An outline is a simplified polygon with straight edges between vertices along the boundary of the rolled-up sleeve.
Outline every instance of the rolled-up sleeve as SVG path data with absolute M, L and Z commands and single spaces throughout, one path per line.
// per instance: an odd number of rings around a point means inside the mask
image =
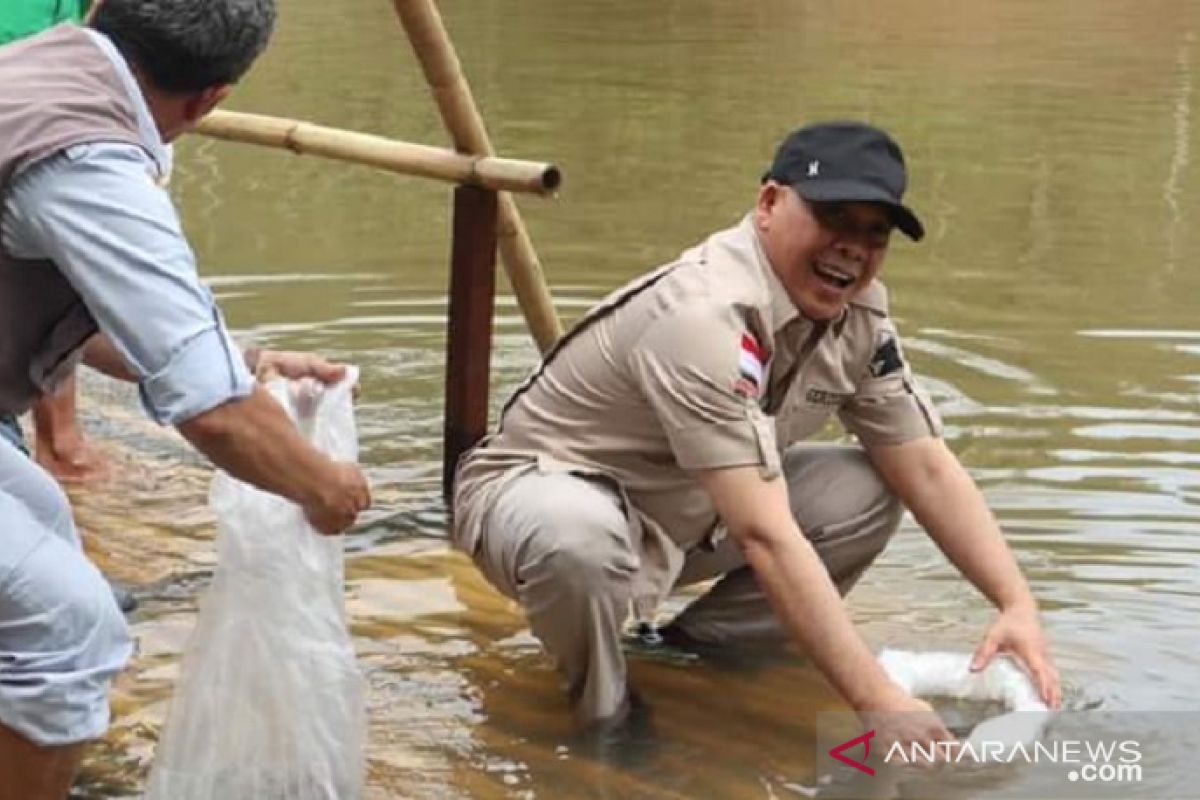
M 150 416 L 162 424 L 178 424 L 251 391 L 254 383 L 239 350 L 230 337 L 210 292 L 199 280 L 194 257 L 169 196 L 152 178 L 153 164 L 147 154 L 135 145 L 105 143 L 77 146 L 37 164 L 16 176 L 5 209 L 5 242 L 16 257 L 52 259 L 83 299 L 101 331 L 107 334 L 138 378 L 142 402 Z
M 773 425 L 761 410 L 756 398 L 739 393 L 741 344 L 746 327 L 734 308 L 697 306 L 669 313 L 650 325 L 630 354 L 629 365 L 634 379 L 660 421 L 680 468 L 698 470 L 753 465 L 760 466 L 768 478 L 778 472 L 778 458 Z
M 854 396 L 840 408 L 839 415 L 844 425 L 867 447 L 895 445 L 922 438 L 941 436 L 942 423 L 938 413 L 927 395 L 918 384 L 904 355 L 899 336 L 889 318 L 881 318 L 874 333 L 874 345 L 870 362 L 865 369 Z

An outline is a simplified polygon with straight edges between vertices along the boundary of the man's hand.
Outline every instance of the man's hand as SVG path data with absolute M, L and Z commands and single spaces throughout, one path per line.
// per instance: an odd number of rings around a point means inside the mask
M 297 380 L 307 377 L 312 377 L 327 385 L 337 384 L 345 375 L 346 371 L 345 365 L 333 363 L 315 354 L 301 351 L 263 350 L 248 348 L 244 354 L 246 364 L 251 371 L 260 376 L 273 373 L 290 380 Z
M 328 535 L 341 533 L 354 522 L 356 515 L 370 505 L 370 493 L 363 473 L 356 465 L 336 462 L 315 449 L 303 438 L 282 407 L 263 386 L 257 385 L 249 396 L 229 401 L 179 424 L 180 433 L 215 464 L 236 478 L 295 502 L 303 509 L 315 528 Z
M 1044 702 L 1055 709 L 1061 705 L 1061 688 L 1037 614 L 1036 602 L 997 523 L 972 479 L 941 439 L 926 438 L 895 446 L 871 448 L 868 452 L 882 476 L 952 562 L 1001 611 L 974 655 L 973 669 L 983 669 L 997 652 L 1012 652 L 1031 674 Z
M 1001 611 L 992 623 L 974 654 L 971 664 L 972 671 L 984 670 L 998 652 L 1010 653 L 1016 657 L 1030 674 L 1044 703 L 1054 709 L 1060 708 L 1062 698 L 1059 674 L 1051 658 L 1048 645 L 1037 615 L 1036 607 L 1020 606 Z
M 876 697 L 867 701 L 866 706 L 858 710 L 859 717 L 868 729 L 874 729 L 879 740 L 879 745 L 886 750 L 898 743 L 908 752 L 912 745 L 919 746 L 924 752 L 933 752 L 941 759 L 947 758 L 958 743 L 928 703 L 912 696 L 893 684 Z
M 369 486 L 363 473 L 357 465 L 332 461 L 324 482 L 325 490 L 313 501 L 303 506 L 306 515 L 314 528 L 326 535 L 336 535 L 345 531 L 355 520 L 358 514 L 370 506 L 371 500 Z

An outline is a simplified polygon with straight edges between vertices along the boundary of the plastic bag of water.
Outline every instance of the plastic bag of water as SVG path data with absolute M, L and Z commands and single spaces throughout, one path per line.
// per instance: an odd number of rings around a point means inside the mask
M 362 680 L 344 618 L 342 538 L 320 536 L 297 505 L 220 473 L 214 477 L 209 501 L 216 514 L 218 563 L 182 662 L 182 671 L 148 782 L 146 800 L 351 800 L 362 795 L 366 722 Z M 337 461 L 357 461 L 357 442 L 351 392 L 358 375 L 352 368 L 342 382 L 329 388 L 312 381 L 271 380 L 267 386 L 315 447 Z

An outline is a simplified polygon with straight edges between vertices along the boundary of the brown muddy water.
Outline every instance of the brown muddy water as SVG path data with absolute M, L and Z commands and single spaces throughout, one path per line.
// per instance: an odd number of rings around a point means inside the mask
M 1195 709 L 1200 643 L 1200 239 L 1199 4 L 1190 0 L 839 0 L 581 0 L 445 0 L 442 9 L 501 154 L 558 163 L 566 179 L 560 199 L 520 201 L 564 319 L 571 319 L 607 291 L 744 213 L 774 144 L 792 125 L 817 118 L 864 116 L 894 131 L 910 154 L 913 202 L 931 231 L 924 244 L 896 243 L 884 273 L 911 357 L 944 411 L 948 439 L 986 492 L 1041 600 L 1072 708 L 1142 711 Z M 804 796 L 812 783 L 814 715 L 839 701 L 804 661 L 670 663 L 634 656 L 632 675 L 655 710 L 647 745 L 608 758 L 576 747 L 553 672 L 515 610 L 447 546 L 439 473 L 449 189 L 444 186 L 237 145 L 194 139 L 180 144 L 174 190 L 212 288 L 242 340 L 275 347 L 310 348 L 362 366 L 362 452 L 379 500 L 371 518 L 349 536 L 347 607 L 369 688 L 371 798 L 780 798 Z M 213 557 L 205 466 L 174 437 L 140 420 L 130 392 L 92 380 L 84 387 L 85 422 L 124 467 L 105 489 L 73 490 L 79 520 L 103 566 L 139 588 L 138 657 L 117 685 L 113 731 L 87 763 L 84 797 L 137 796 Z M 430 143 L 446 141 L 389 2 L 286 0 L 273 48 L 230 105 Z M 989 617 L 987 605 L 910 523 L 849 601 L 872 646 L 970 649 Z M 511 299 L 501 298 L 495 348 L 495 404 L 532 367 L 536 354 Z

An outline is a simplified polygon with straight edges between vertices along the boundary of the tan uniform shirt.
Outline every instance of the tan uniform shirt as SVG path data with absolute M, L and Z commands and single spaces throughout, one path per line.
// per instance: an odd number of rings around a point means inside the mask
M 738 226 L 715 234 L 671 263 L 616 291 L 588 313 L 516 392 L 505 407 L 498 432 L 465 456 L 459 466 L 454 504 L 456 545 L 474 553 L 484 517 L 507 480 L 531 470 L 572 472 L 609 482 L 625 499 L 643 562 L 635 590 L 635 611 L 648 617 L 676 581 L 686 551 L 722 533 L 717 512 L 691 471 L 738 466 L 758 466 L 766 477 L 777 475 L 783 449 L 816 433 L 833 413 L 867 446 L 896 444 L 941 433 L 941 422 L 927 397 L 916 388 L 888 313 L 886 291 L 878 281 L 860 293 L 836 322 L 816 323 L 803 317 L 791 302 L 764 256 L 749 216 Z

